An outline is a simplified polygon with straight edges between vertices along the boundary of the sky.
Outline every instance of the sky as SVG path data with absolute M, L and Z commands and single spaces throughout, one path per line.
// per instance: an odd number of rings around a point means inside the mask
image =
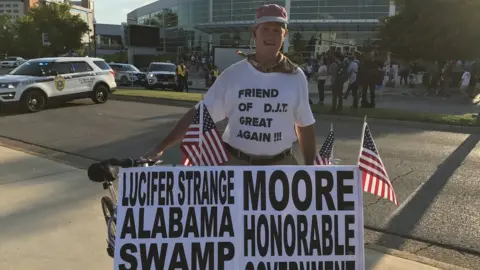
M 96 0 L 95 3 L 95 18 L 97 23 L 115 24 L 119 24 L 126 21 L 126 15 L 130 12 L 137 8 L 155 1 L 157 0 Z

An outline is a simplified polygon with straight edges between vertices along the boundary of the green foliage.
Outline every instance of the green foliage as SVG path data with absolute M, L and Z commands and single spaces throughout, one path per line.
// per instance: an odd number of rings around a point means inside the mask
M 398 14 L 384 19 L 382 25 L 379 36 L 381 40 L 380 46 L 384 49 L 391 51 L 394 55 L 398 55 L 408 59 L 443 60 L 462 59 L 471 59 L 480 56 L 480 31 L 477 30 L 480 23 L 480 1 L 460 0 L 397 0 L 398 8 Z
M 90 31 L 87 23 L 78 16 L 70 13 L 71 5 L 67 4 L 50 4 L 46 5 L 40 5 L 29 10 L 28 14 L 20 18 L 14 23 L 10 19 L 6 20 L 4 16 L 0 18 L 0 37 L 3 41 L 0 45 L 0 51 L 4 51 L 10 55 L 20 55 L 26 57 L 57 56 L 65 53 L 70 50 L 80 50 L 83 48 L 82 37 Z M 49 46 L 43 46 L 42 41 L 42 33 L 47 33 L 50 44 Z M 5 40 L 10 40 L 4 44 Z M 8 39 L 4 38 L 7 35 Z
M 128 63 L 128 56 L 126 52 L 120 52 L 115 54 L 107 55 L 103 56 L 103 58 L 106 62 L 111 63 L 111 62 L 118 63 Z
M 15 26 L 10 17 L 6 14 L 0 14 L 0 41 L 1 39 L 0 46 L 0 54 L 7 54 L 11 51 L 14 50 L 15 46 L 14 42 L 16 30 L 15 31 Z M 0 59 L 4 59 L 1 56 Z

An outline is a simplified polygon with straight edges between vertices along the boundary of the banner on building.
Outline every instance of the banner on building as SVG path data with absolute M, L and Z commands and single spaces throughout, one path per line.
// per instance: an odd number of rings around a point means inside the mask
M 257 269 L 271 270 L 330 269 L 364 269 L 363 214 L 362 191 L 358 168 L 354 166 L 308 166 L 226 167 L 155 167 L 122 169 L 120 174 L 114 264 L 115 269 L 199 269 L 238 270 Z

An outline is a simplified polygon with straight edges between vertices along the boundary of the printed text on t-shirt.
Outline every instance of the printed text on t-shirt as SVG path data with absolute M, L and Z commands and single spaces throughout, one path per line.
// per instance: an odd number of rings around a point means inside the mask
M 240 116 L 239 121 L 240 125 L 248 127 L 258 127 L 267 129 L 272 127 L 273 118 L 267 115 L 274 113 L 284 113 L 288 112 L 288 103 L 270 102 L 264 101 L 266 102 L 255 102 L 255 106 L 262 105 L 262 111 L 266 117 Z M 240 129 L 237 135 L 238 138 L 254 141 L 265 142 L 277 142 L 282 140 L 282 132 L 255 132 Z M 249 89 L 242 89 L 238 91 L 238 98 L 241 100 L 246 98 L 265 99 L 276 99 L 279 95 L 279 89 L 273 89 L 247 88 Z M 238 112 L 251 112 L 254 108 L 254 102 L 241 102 L 238 106 Z

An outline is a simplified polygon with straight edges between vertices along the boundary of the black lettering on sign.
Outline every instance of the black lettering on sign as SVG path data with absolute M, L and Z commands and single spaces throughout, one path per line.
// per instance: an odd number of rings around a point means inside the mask
M 193 237 L 197 238 L 212 237 L 225 237 L 227 236 L 234 237 L 233 221 L 229 207 L 202 207 L 195 209 L 195 207 L 189 207 L 185 214 L 180 207 L 171 207 L 169 208 L 157 207 L 153 224 L 149 227 L 143 222 L 146 220 L 144 208 L 139 208 L 138 213 L 134 213 L 134 208 L 127 208 L 120 236 L 121 239 L 125 239 L 128 235 L 133 239 L 154 239 L 158 237 L 163 238 L 184 238 Z M 168 226 L 166 220 L 169 220 Z M 135 223 L 138 219 L 138 224 Z
M 238 96 L 239 100 L 241 98 L 252 98 L 250 97 L 257 98 L 274 98 L 278 97 L 279 93 L 280 92 L 276 89 L 259 89 L 252 88 L 250 89 L 245 89 L 239 90 Z
M 181 205 L 187 204 L 188 205 L 221 205 L 234 204 L 235 202 L 233 191 L 234 187 L 234 171 L 232 170 L 224 171 L 226 170 L 213 170 L 211 171 L 181 171 L 178 175 L 178 183 L 180 192 L 177 195 L 177 199 Z
M 353 171 L 337 171 L 337 193 L 338 203 L 337 201 L 338 207 L 337 205 L 338 210 L 343 211 L 354 210 L 355 206 L 354 201 L 346 201 L 345 199 L 345 195 L 348 194 L 353 194 L 353 187 L 354 175 Z M 346 184 L 347 179 L 351 183 L 350 185 L 346 185 Z
M 282 139 L 282 133 L 280 132 L 275 132 L 274 134 L 273 132 L 274 142 L 281 141 Z
M 268 183 L 268 192 L 266 189 L 267 177 L 265 171 L 258 171 L 254 178 L 252 171 L 244 171 L 244 211 L 257 210 L 261 201 L 260 210 L 266 210 L 267 193 L 269 201 L 271 207 L 277 211 L 283 211 L 287 206 L 291 197 L 294 207 L 300 211 L 305 211 L 309 209 L 315 199 L 315 209 L 320 211 L 325 209 L 333 211 L 338 210 L 344 211 L 347 210 L 353 210 L 353 202 L 349 201 L 345 201 L 345 194 L 352 194 L 354 189 L 349 186 L 343 187 L 344 179 L 353 179 L 353 172 L 343 171 L 337 172 L 337 180 L 342 179 L 336 182 L 333 175 L 330 171 L 325 171 L 321 170 L 315 171 L 314 179 L 315 183 L 315 194 L 312 190 L 312 180 L 309 174 L 305 171 L 300 170 L 295 173 L 290 184 L 288 177 L 284 171 L 280 170 L 276 170 L 269 176 Z M 277 183 L 282 185 L 282 194 L 275 194 L 275 186 Z M 332 194 L 335 183 L 337 186 L 337 197 Z M 305 198 L 301 201 L 297 194 L 305 194 Z M 300 182 L 304 183 L 305 187 L 300 188 Z M 333 197 L 336 197 L 336 202 Z
M 355 255 L 355 246 L 351 246 L 351 242 L 354 238 L 354 231 L 347 227 L 355 223 L 354 216 L 322 215 L 315 215 L 311 216 L 311 220 L 304 215 L 293 215 L 289 214 L 285 215 L 280 214 L 278 215 L 250 214 L 243 217 L 244 226 L 243 257 L 290 256 L 298 256 Z M 340 225 L 345 225 L 345 237 L 340 237 Z M 343 222 L 339 221 L 343 218 Z
M 241 125 L 257 127 L 271 127 L 271 126 L 273 119 L 271 118 L 265 118 L 253 117 L 241 116 L 239 120 L 239 121 Z
M 249 111 L 253 108 L 253 103 L 249 102 L 245 103 L 240 103 L 238 107 L 238 110 L 242 112 Z
M 120 257 L 125 263 L 119 265 L 119 269 L 159 269 L 163 268 L 168 269 L 213 269 L 218 264 L 218 269 L 227 270 L 225 264 L 234 258 L 235 252 L 233 243 L 225 242 L 213 243 L 215 242 L 206 242 L 203 248 L 201 243 L 193 242 L 190 249 L 191 254 L 186 254 L 186 246 L 182 243 L 169 244 L 165 243 L 159 244 L 155 243 L 147 244 L 139 244 L 138 247 L 130 243 L 123 245 L 120 249 Z M 168 249 L 172 249 L 172 255 L 170 259 L 166 257 Z M 134 254 L 138 254 L 140 259 L 138 262 Z M 187 260 L 188 256 L 192 260 Z
M 237 137 L 240 138 L 247 140 L 253 141 L 264 142 L 270 142 L 271 140 L 271 133 L 255 132 L 254 132 L 239 130 Z
M 124 187 L 129 187 L 130 191 L 128 195 L 126 189 L 124 189 L 121 200 L 123 206 L 142 206 L 165 205 L 174 205 L 173 186 L 174 188 L 174 177 L 173 172 L 168 171 L 156 172 L 158 171 L 148 172 L 141 171 L 143 172 L 132 172 L 128 174 L 124 173 L 123 176 L 123 183 Z
M 279 262 L 264 262 L 260 261 L 257 265 L 249 261 L 246 265 L 245 270 L 355 270 L 355 261 L 301 261 Z
M 288 110 L 288 104 L 286 103 L 279 103 L 273 104 L 265 103 L 264 106 L 264 112 L 267 113 L 272 113 L 287 112 Z

